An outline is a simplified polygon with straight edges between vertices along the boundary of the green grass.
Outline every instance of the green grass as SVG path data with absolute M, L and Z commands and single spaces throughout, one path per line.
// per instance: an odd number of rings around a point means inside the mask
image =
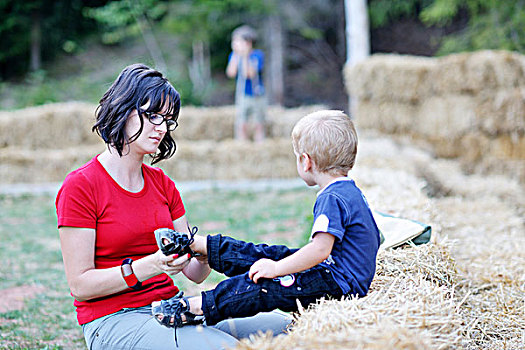
M 0 313 L 0 349 L 85 349 L 81 328 L 76 321 L 76 316 L 67 284 L 62 263 L 53 196 L 24 196 L 20 197 L 0 196 L 0 249 L 2 256 L 0 267 L 0 294 L 6 297 L 7 289 L 22 286 L 26 289 L 36 291 L 32 297 L 26 298 L 21 309 Z M 198 226 L 200 233 L 222 233 L 251 241 L 298 246 L 308 240 L 312 208 L 315 197 L 315 191 L 304 188 L 294 190 L 261 192 L 213 191 L 191 192 L 183 195 L 190 224 Z M 225 277 L 213 272 L 206 282 L 198 286 L 179 276 L 174 277 L 176 284 L 189 295 L 205 288 L 210 288 Z

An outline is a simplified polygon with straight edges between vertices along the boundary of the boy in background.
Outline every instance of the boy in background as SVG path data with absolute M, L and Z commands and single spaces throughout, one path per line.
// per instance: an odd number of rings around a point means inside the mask
M 234 129 L 235 138 L 241 140 L 248 140 L 248 119 L 253 113 L 254 119 L 254 140 L 259 142 L 265 139 L 265 123 L 266 107 L 265 92 L 262 75 L 264 64 L 264 55 L 262 51 L 258 49 L 254 49 L 253 45 L 256 39 L 256 31 L 247 25 L 244 25 L 234 30 L 232 34 L 232 49 L 226 70 L 226 75 L 230 78 L 236 78 L 236 93 L 235 97 L 236 109 L 236 117 Z
M 377 252 L 380 244 L 379 231 L 364 196 L 348 174 L 354 165 L 357 149 L 357 135 L 351 119 L 341 111 L 325 110 L 306 115 L 296 124 L 292 132 L 293 149 L 296 156 L 298 173 L 308 186 L 320 186 L 314 208 L 314 220 L 309 243 L 299 249 L 291 249 L 285 246 L 247 243 L 223 235 L 207 236 L 196 236 L 191 248 L 206 257 L 211 268 L 230 277 L 218 284 L 215 289 L 202 292 L 201 296 L 185 298 L 179 295 L 171 299 L 153 303 L 152 312 L 160 323 L 169 327 L 179 327 L 204 315 L 207 325 L 212 325 L 227 318 L 250 316 L 262 311 L 270 311 L 278 308 L 284 311 L 297 311 L 297 299 L 305 307 L 323 297 L 329 297 L 339 299 L 345 296 L 366 296 L 375 273 Z

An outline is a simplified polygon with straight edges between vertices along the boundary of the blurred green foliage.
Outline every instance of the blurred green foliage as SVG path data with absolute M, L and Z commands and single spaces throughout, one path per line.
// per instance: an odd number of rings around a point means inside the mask
M 23 75 L 28 71 L 32 41 L 32 33 L 40 38 L 40 50 L 43 60 L 51 60 L 59 53 L 64 52 L 63 45 L 67 42 L 71 42 L 65 47 L 72 48 L 71 43 L 75 44 L 87 35 L 96 31 L 96 23 L 82 14 L 85 4 L 83 0 L 54 1 L 50 0 L 34 0 L 28 1 L 0 0 L 0 78 L 5 79 Z M 104 1 L 94 0 L 89 2 L 96 6 Z
M 138 35 L 141 31 L 139 18 L 143 18 L 147 21 L 158 21 L 164 17 L 167 13 L 167 2 L 155 0 L 123 0 L 121 1 L 109 1 L 106 5 L 99 7 L 86 7 L 83 12 L 84 16 L 94 19 L 101 24 L 101 39 L 104 44 L 118 44 L 125 40 Z
M 525 54 L 525 0 L 470 0 L 466 1 L 452 0 L 437 0 L 421 14 L 421 18 L 425 23 L 432 24 L 449 23 L 461 9 L 468 11 L 469 17 L 467 28 L 461 32 L 450 35 L 444 39 L 439 53 L 444 54 L 462 51 L 470 51 L 484 49 L 500 49 L 517 51 Z M 446 4 L 449 8 L 448 12 L 443 10 Z
M 369 4 L 370 23 L 373 28 L 382 27 L 403 18 L 417 19 L 429 26 L 445 27 L 462 16 L 467 16 L 467 23 L 466 27 L 443 38 L 438 53 L 440 55 L 464 51 L 471 51 L 485 49 L 500 49 L 517 51 L 525 54 L 525 0 L 519 0 L 400 0 L 396 1 L 382 0 L 371 0 Z
M 300 84 L 308 83 L 315 91 L 322 82 L 318 77 L 327 75 L 322 67 L 330 67 L 336 72 L 344 62 L 344 25 L 343 0 L 144 0 L 55 0 L 34 0 L 30 1 L 0 0 L 0 89 L 2 109 L 15 108 L 71 99 L 80 99 L 95 103 L 121 68 L 132 60 L 144 62 L 162 70 L 182 93 L 184 104 L 208 104 L 210 95 L 219 88 L 227 90 L 216 94 L 218 103 L 232 88 L 228 83 L 214 81 L 214 75 L 223 75 L 230 49 L 230 32 L 240 24 L 249 24 L 258 29 L 261 39 L 258 46 L 266 50 L 272 44 L 266 36 L 265 27 L 270 16 L 279 17 L 286 44 L 285 67 L 288 79 L 293 79 L 292 72 L 305 78 L 293 80 Z M 455 52 L 485 49 L 503 49 L 525 52 L 525 0 L 368 0 L 371 28 L 394 26 L 399 22 L 409 20 L 440 28 L 456 28 L 451 34 L 439 38 L 439 55 Z M 86 60 L 75 56 L 91 49 L 94 41 L 106 49 L 136 45 L 146 47 L 148 52 L 115 58 L 100 54 L 106 60 L 96 68 L 85 69 Z M 77 67 L 66 67 L 58 75 L 51 62 L 64 56 L 71 57 Z M 31 58 L 38 46 L 42 65 L 30 71 Z M 304 91 L 301 102 L 308 103 L 308 94 L 317 97 L 315 93 Z M 175 40 L 163 46 L 166 35 L 172 36 Z M 197 87 L 195 72 L 203 74 Z M 205 60 L 195 59 L 199 49 Z M 157 48 L 147 44 L 157 40 Z M 178 61 L 171 60 L 171 56 L 177 56 Z

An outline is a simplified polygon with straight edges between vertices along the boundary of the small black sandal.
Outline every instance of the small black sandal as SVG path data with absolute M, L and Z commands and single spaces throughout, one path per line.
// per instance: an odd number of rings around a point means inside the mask
M 181 232 L 176 231 L 172 229 L 166 228 L 160 228 L 154 231 L 155 236 L 158 246 L 165 255 L 179 254 L 179 257 L 189 253 L 191 257 L 196 257 L 202 255 L 195 252 L 189 247 L 194 241 L 194 237 L 199 229 L 195 226 L 191 229 L 188 225 L 189 234 Z
M 187 325 L 196 325 L 204 323 L 204 315 L 197 315 L 189 311 L 189 303 L 188 298 L 184 297 L 182 291 L 170 299 L 154 302 L 152 304 L 152 314 L 160 324 L 169 328 L 174 328 L 174 333 L 175 341 L 178 347 L 177 336 L 177 328 Z M 182 315 L 185 315 L 185 320 L 182 320 Z

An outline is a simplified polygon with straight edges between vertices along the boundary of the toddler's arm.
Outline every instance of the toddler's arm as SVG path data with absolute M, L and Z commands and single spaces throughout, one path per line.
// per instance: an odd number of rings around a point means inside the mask
M 261 259 L 255 262 L 251 267 L 249 272 L 249 276 L 256 284 L 259 278 L 273 278 L 306 270 L 324 261 L 330 254 L 336 237 L 326 232 L 319 232 L 314 235 L 312 241 L 291 255 L 278 261 L 274 261 L 269 259 Z

